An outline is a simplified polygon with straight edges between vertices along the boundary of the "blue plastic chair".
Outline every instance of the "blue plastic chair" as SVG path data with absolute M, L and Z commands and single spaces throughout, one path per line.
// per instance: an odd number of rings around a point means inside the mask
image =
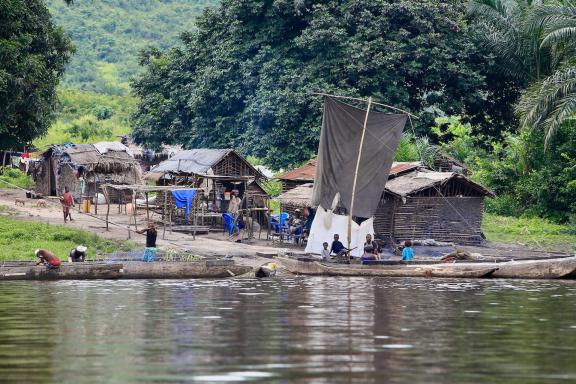
M 289 214 L 287 212 L 283 212 L 280 214 L 276 215 L 272 215 L 270 218 L 270 223 L 275 233 L 279 234 L 287 231 L 286 222 L 289 218 Z
M 222 215 L 223 217 L 225 229 L 228 231 L 230 237 L 236 230 L 239 230 L 238 223 L 234 224 L 234 218 L 231 214 L 227 213 L 223 213 Z

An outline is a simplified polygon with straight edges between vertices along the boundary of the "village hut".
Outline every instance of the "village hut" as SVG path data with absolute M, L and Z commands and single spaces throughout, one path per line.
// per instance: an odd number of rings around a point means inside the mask
M 317 159 L 311 159 L 304 165 L 281 174 L 275 177 L 280 181 L 282 189 L 282 193 L 286 192 L 292 189 L 304 184 L 313 183 L 316 171 Z
M 93 196 L 103 183 L 116 184 L 138 184 L 142 181 L 140 167 L 124 145 L 118 142 L 103 142 L 95 144 L 78 144 L 54 145 L 44 152 L 35 163 L 31 172 L 36 184 L 36 193 L 46 196 L 56 196 L 63 193 L 64 187 L 68 187 L 77 197 L 82 193 L 82 183 L 84 183 L 83 196 Z
M 453 172 L 437 172 L 424 169 L 420 169 L 389 179 L 375 215 L 374 228 L 380 238 L 391 238 L 397 241 L 420 239 L 431 239 L 462 244 L 479 244 L 483 241 L 481 229 L 485 196 L 493 196 L 492 192 L 461 174 Z
M 394 162 L 391 168 L 389 178 L 374 217 L 374 228 L 377 238 L 396 241 L 430 239 L 466 244 L 478 244 L 482 242 L 481 225 L 482 221 L 484 198 L 493 195 L 490 191 L 461 174 L 453 172 L 437 172 L 426 169 L 418 163 L 402 163 Z M 276 198 L 281 204 L 283 211 L 293 214 L 295 209 L 312 206 L 313 183 L 304 183 L 288 190 Z
M 177 145 L 163 145 L 160 150 L 147 149 L 139 145 L 131 143 L 128 146 L 129 151 L 140 165 L 143 172 L 148 172 L 151 168 L 172 157 L 183 150 L 181 146 Z
M 231 191 L 238 190 L 240 197 L 244 197 L 247 190 L 246 202 L 258 205 L 263 200 L 267 201 L 269 197 L 261 186 L 260 182 L 266 179 L 263 175 L 242 156 L 232 149 L 193 149 L 182 151 L 152 168 L 146 176 L 147 180 L 154 180 L 161 185 L 189 185 L 206 190 L 208 200 L 214 202 L 220 210 L 225 211 L 229 200 Z

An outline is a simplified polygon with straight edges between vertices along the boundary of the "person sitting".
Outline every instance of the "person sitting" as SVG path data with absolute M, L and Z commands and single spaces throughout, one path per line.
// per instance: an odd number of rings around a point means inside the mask
M 379 258 L 378 254 L 374 252 L 374 247 L 370 245 L 365 245 L 364 248 L 364 253 L 361 259 L 362 262 L 366 261 L 370 261 L 379 260 Z
M 321 252 L 321 256 L 323 261 L 327 261 L 329 259 L 330 255 L 330 251 L 328 248 L 328 242 L 324 242 L 323 244 L 323 248 Z
M 339 258 L 344 255 L 347 251 L 347 250 L 344 246 L 339 240 L 339 236 L 338 234 L 334 234 L 333 241 L 330 250 L 330 254 L 334 253 L 335 254 L 337 258 Z
M 70 251 L 69 258 L 69 262 L 84 262 L 85 260 L 86 255 L 87 247 L 86 247 L 82 245 L 78 245 L 78 246 Z
M 295 214 L 291 216 L 288 222 L 288 234 L 296 236 L 295 241 L 299 240 L 298 239 L 297 237 L 302 235 L 303 226 L 303 222 L 301 218 L 301 213 L 300 209 L 296 209 Z
M 156 253 L 157 252 L 156 247 L 157 231 L 154 223 L 149 221 L 148 227 L 136 232 L 142 234 L 146 232 L 146 247 L 144 252 L 143 261 L 147 262 L 151 262 L 155 261 Z
M 58 268 L 61 264 L 61 262 L 51 251 L 43 249 L 37 249 L 35 252 L 35 256 L 40 260 L 35 264 L 38 265 L 43 264 L 49 269 L 54 269 Z
M 376 241 L 372 239 L 372 235 L 371 234 L 367 234 L 366 237 L 366 241 L 364 244 L 364 248 L 369 247 L 371 247 L 372 251 L 373 254 L 378 255 L 379 251 L 379 247 Z
M 414 257 L 414 252 L 412 248 L 413 243 L 409 240 L 408 240 L 404 242 L 404 248 L 402 252 L 402 261 L 411 261 Z

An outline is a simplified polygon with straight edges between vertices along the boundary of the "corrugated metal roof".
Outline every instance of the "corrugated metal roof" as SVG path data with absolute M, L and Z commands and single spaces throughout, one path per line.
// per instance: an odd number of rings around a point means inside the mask
M 281 180 L 300 181 L 314 181 L 317 160 L 313 159 L 315 160 L 310 160 L 307 164 L 301 167 L 293 169 L 278 176 L 276 178 Z M 419 162 L 393 162 L 390 170 L 389 177 L 418 168 L 422 164 Z
M 203 174 L 205 173 L 233 150 L 231 149 L 192 149 L 179 152 L 169 159 L 167 159 L 151 169 L 150 172 L 161 173 L 175 173 L 198 174 Z
M 283 180 L 306 181 L 313 181 L 315 176 L 315 171 L 317 162 L 318 161 L 314 159 L 309 161 L 306 165 L 286 172 L 276 177 L 278 179 Z

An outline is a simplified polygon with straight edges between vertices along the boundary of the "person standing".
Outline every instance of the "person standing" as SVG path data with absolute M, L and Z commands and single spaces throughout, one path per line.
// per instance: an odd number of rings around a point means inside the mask
M 143 261 L 147 262 L 151 262 L 155 261 L 157 251 L 156 249 L 157 231 L 154 223 L 149 221 L 148 227 L 136 232 L 142 234 L 146 233 L 146 247 L 144 252 Z
M 64 221 L 66 224 L 68 217 L 72 222 L 73 220 L 70 213 L 70 208 L 74 206 L 74 200 L 72 195 L 69 191 L 68 187 L 64 187 L 64 193 L 61 198 L 61 202 L 63 209 L 64 219 Z
M 241 203 L 241 199 L 238 196 L 238 191 L 234 189 L 231 193 L 231 198 L 228 207 L 228 213 L 235 215 L 237 215 L 240 208 Z

